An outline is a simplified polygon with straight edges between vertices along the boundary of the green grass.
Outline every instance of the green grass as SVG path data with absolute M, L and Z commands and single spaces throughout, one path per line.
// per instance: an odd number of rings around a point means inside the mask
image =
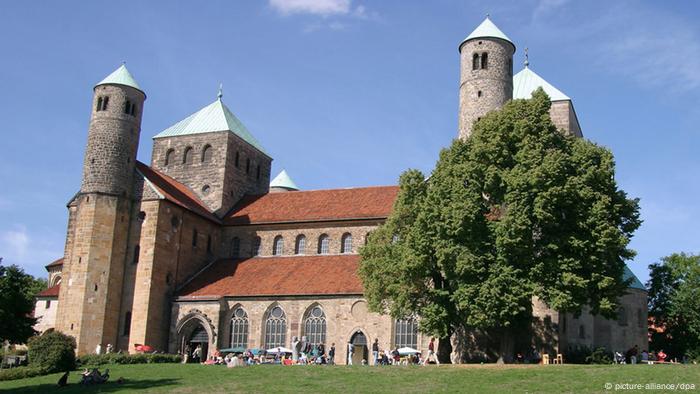
M 605 392 L 605 384 L 646 383 L 667 384 L 695 384 L 695 391 L 700 390 L 700 365 L 616 365 L 604 366 L 594 365 L 506 366 L 486 365 L 410 367 L 278 366 L 268 365 L 230 369 L 219 366 L 168 364 L 143 364 L 139 365 L 108 365 L 112 379 L 124 376 L 125 382 L 120 385 L 112 381 L 102 385 L 85 387 L 78 385 L 79 373 L 74 371 L 69 378 L 69 386 L 59 390 L 56 383 L 61 374 L 4 382 L 0 382 L 0 392 L 53 393 L 131 392 L 137 390 L 159 393 L 185 393 L 268 392 L 274 393 L 291 392 L 332 393 L 380 392 L 384 393 L 411 392 L 509 392 L 513 393 L 532 392 Z M 647 392 L 666 392 L 671 390 L 643 390 Z

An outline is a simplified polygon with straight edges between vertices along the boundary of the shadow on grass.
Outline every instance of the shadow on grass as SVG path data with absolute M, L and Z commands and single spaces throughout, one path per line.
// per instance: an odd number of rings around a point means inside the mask
M 89 385 L 80 385 L 76 379 L 75 383 L 70 383 L 66 386 L 61 388 L 54 384 L 40 384 L 9 389 L 0 389 L 0 393 L 74 393 L 81 393 L 128 392 L 166 386 L 174 386 L 179 384 L 180 379 L 125 379 L 121 384 L 114 381 L 109 381 L 103 384 Z M 74 379 L 80 375 L 73 373 L 70 377 Z

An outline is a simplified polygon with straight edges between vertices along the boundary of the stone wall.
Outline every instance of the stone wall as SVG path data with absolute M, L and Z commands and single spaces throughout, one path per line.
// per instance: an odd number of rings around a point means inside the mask
M 513 44 L 499 39 L 477 38 L 464 43 L 460 48 L 460 81 L 459 104 L 459 138 L 465 139 L 470 135 L 473 123 L 489 112 L 500 108 L 512 98 L 513 86 L 512 58 L 514 50 Z M 481 55 L 487 53 L 488 60 L 486 69 L 479 68 L 474 70 L 472 66 L 472 58 L 475 53 Z
M 567 134 L 582 138 L 582 132 L 578 120 L 574 111 L 572 102 L 569 100 L 563 100 L 561 101 L 553 101 L 549 112 L 552 121 L 558 129 L 563 130 Z
M 271 164 L 272 159 L 247 143 L 230 131 L 215 132 L 160 138 L 154 139 L 154 143 L 151 166 L 181 182 L 195 192 L 210 209 L 219 215 L 223 215 L 246 194 L 265 194 L 269 188 Z M 184 154 L 187 149 L 192 149 L 192 163 L 184 163 Z M 212 155 L 205 160 L 204 153 L 206 147 Z M 171 158 L 166 165 L 166 156 Z M 238 154 L 238 162 L 235 161 Z
M 55 327 L 56 319 L 56 315 L 58 308 L 58 301 L 57 297 L 42 297 L 36 299 L 34 310 L 34 317 L 38 319 L 37 323 L 33 327 L 37 332 L 42 333 L 47 330 Z
M 246 311 L 249 321 L 248 348 L 264 348 L 264 325 L 267 314 L 275 306 L 279 306 L 283 309 L 286 319 L 285 347 L 290 347 L 293 335 L 301 338 L 304 334 L 304 319 L 308 311 L 315 306 L 320 306 L 324 312 L 327 324 L 326 335 L 326 350 L 335 342 L 337 364 L 347 364 L 347 343 L 358 330 L 366 336 L 369 349 L 368 357 L 371 357 L 371 343 L 377 338 L 381 350 L 394 348 L 394 321 L 388 315 L 382 315 L 368 311 L 366 301 L 359 296 L 344 296 L 340 297 L 326 296 L 319 297 L 231 298 L 207 301 L 178 301 L 173 304 L 169 352 L 181 352 L 183 348 L 183 334 L 181 330 L 189 320 L 196 319 L 208 330 L 210 341 L 210 348 L 222 349 L 230 346 L 230 321 L 234 310 L 240 306 Z M 430 336 L 418 333 L 418 349 L 426 356 Z

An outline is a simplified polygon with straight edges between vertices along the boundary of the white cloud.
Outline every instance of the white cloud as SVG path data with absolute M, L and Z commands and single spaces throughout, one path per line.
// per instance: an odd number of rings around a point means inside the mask
M 269 0 L 269 4 L 271 8 L 283 15 L 300 14 L 311 14 L 325 17 L 335 15 L 348 15 L 351 11 L 351 0 Z
M 0 244 L 2 248 L 0 252 L 4 255 L 18 259 L 23 259 L 27 253 L 29 245 L 29 236 L 25 227 L 23 226 L 18 226 L 13 230 L 8 230 L 0 234 Z
M 39 232 L 31 232 L 24 224 L 18 224 L 0 231 L 0 257 L 3 257 L 2 265 L 8 265 L 15 264 L 23 268 L 26 272 L 39 277 L 44 277 L 46 273 L 44 266 L 57 258 L 61 257 L 63 253 L 63 240 L 64 234 L 53 233 L 48 229 L 43 229 Z
M 532 17 L 533 21 L 538 19 L 556 10 L 564 5 L 570 1 L 568 0 L 539 0 L 538 5 L 533 9 Z

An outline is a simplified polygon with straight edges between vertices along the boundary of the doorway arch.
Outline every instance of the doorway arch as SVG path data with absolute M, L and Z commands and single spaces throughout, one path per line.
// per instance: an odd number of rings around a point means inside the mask
M 367 337 L 362 330 L 358 329 L 351 334 L 349 342 L 352 346 L 353 350 L 351 361 L 353 365 L 362 365 L 362 360 L 368 360 L 368 345 Z
M 193 313 L 182 319 L 177 329 L 178 333 L 178 342 L 181 354 L 188 354 L 188 359 L 192 362 L 202 362 L 207 360 L 209 354 L 210 348 L 215 336 L 211 325 L 205 316 L 198 313 Z M 200 348 L 199 357 L 195 357 L 195 349 Z

